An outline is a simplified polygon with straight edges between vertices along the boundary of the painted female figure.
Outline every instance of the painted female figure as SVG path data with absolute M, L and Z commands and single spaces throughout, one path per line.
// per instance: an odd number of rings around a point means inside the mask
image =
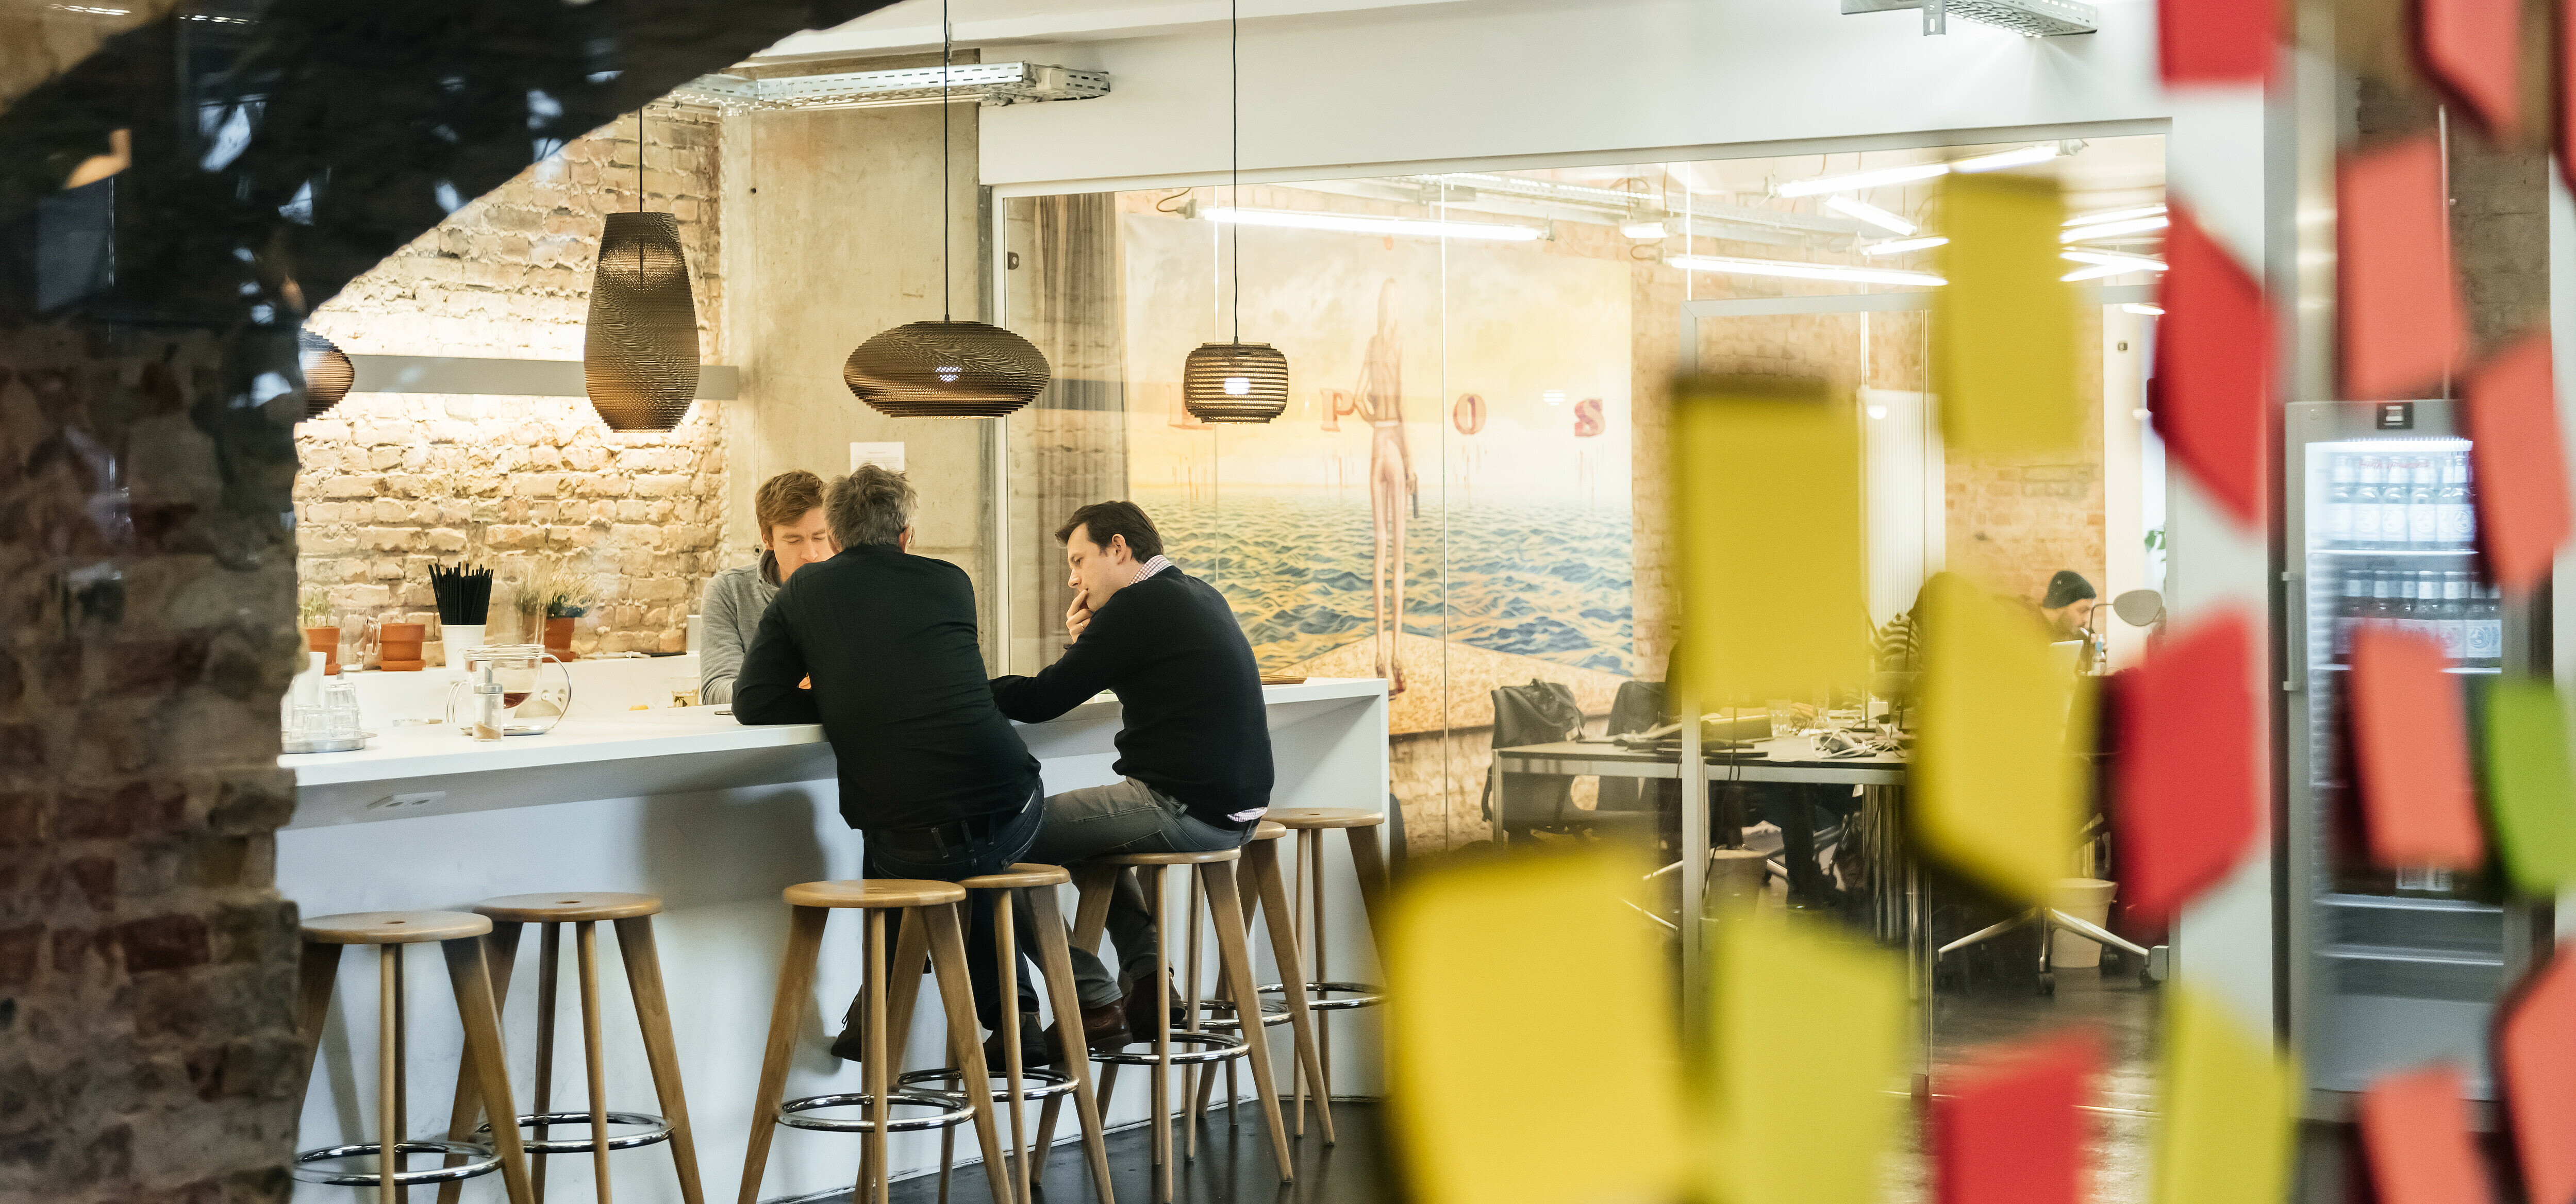
M 1354 398 L 1357 416 L 1370 425 L 1371 457 L 1368 481 L 1374 536 L 1373 590 L 1377 673 L 1388 681 L 1390 695 L 1406 689 L 1400 661 L 1400 640 L 1404 618 L 1405 537 L 1410 503 L 1418 488 L 1405 436 L 1401 378 L 1401 347 L 1392 298 L 1397 284 L 1390 278 L 1381 288 L 1376 331 L 1368 343 Z

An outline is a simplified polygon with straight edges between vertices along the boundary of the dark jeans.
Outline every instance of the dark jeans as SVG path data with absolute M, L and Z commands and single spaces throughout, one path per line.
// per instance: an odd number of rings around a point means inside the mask
M 862 877 L 954 881 L 1003 871 L 1023 860 L 1036 839 L 1046 809 L 1035 792 L 1020 814 L 979 840 L 952 849 L 930 860 L 903 857 L 870 841 L 863 857 Z M 969 894 L 965 944 L 969 972 L 978 1019 L 989 1029 L 996 1027 L 996 1018 L 1006 1014 L 1000 1003 L 992 893 L 974 892 Z M 900 913 L 892 914 L 887 925 L 888 957 L 892 955 L 900 929 Z M 859 1002 L 854 999 L 848 1016 L 855 1022 Z M 892 973 L 907 972 L 907 968 L 894 967 Z M 909 967 L 909 972 L 918 973 L 921 967 Z
M 1249 840 L 1251 829 L 1219 828 L 1189 815 L 1182 804 L 1135 779 L 1129 777 L 1108 785 L 1074 790 L 1048 797 L 1043 804 L 1046 817 L 1027 859 L 1045 864 L 1072 865 L 1093 857 L 1119 853 L 1201 852 L 1240 847 Z M 1124 977 L 1132 979 L 1150 968 L 1159 935 L 1133 870 L 1121 870 L 1106 920 L 1106 933 L 1117 950 Z M 1078 998 L 1086 1009 L 1120 1001 L 1122 990 L 1095 952 L 1076 948 L 1070 951 Z M 1036 1010 L 1033 984 L 1023 977 L 1022 1008 Z M 1024 902 L 1016 920 L 1025 930 L 1036 921 Z
M 1791 896 L 1804 900 L 1823 900 L 1832 896 L 1832 887 L 1818 861 L 1815 834 L 1818 826 L 1848 818 L 1858 810 L 1858 801 L 1847 786 L 1820 786 L 1782 783 L 1747 783 L 1744 787 L 1752 816 L 1778 826 L 1783 836 L 1782 860 L 1787 870 Z

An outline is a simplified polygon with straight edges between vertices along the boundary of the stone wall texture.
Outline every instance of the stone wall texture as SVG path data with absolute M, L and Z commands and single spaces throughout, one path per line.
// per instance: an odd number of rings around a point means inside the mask
M 277 703 L 294 662 L 292 536 L 278 520 L 293 467 L 285 419 L 224 395 L 221 345 L 208 333 L 147 334 L 39 325 L 0 331 L 0 1200 L 217 1202 L 283 1199 L 300 1077 L 291 1014 L 297 953 L 294 909 L 273 891 L 274 829 L 292 814 L 293 777 L 278 767 Z
M 596 606 L 577 626 L 576 651 L 682 651 L 687 617 L 722 560 L 726 451 L 719 402 L 699 402 L 673 432 L 610 432 L 585 399 L 353 393 L 320 419 L 298 425 L 295 504 L 302 585 L 326 591 L 346 640 L 367 620 L 434 610 L 428 566 L 469 561 L 497 568 L 493 624 L 509 622 L 510 584 L 542 566 L 579 581 Z M 463 206 L 318 309 L 307 325 L 351 353 L 571 360 L 582 358 L 589 285 L 604 214 L 638 208 L 637 125 L 631 118 L 574 140 L 503 187 Z M 700 321 L 702 361 L 723 361 L 718 121 L 706 114 L 656 107 L 643 120 L 642 206 L 678 215 Z

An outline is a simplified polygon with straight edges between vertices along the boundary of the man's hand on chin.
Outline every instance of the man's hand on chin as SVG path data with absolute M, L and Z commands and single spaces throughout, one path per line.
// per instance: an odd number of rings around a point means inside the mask
M 1066 614 L 1068 642 L 1078 640 L 1093 616 L 1088 590 L 1084 589 L 1077 592 Z
M 811 676 L 809 675 L 800 680 L 797 689 L 811 691 L 812 685 Z

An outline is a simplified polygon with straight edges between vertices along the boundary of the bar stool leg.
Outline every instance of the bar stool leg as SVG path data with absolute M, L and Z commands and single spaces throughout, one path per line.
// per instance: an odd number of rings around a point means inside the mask
M 600 1204 L 612 1204 L 608 1139 L 605 1105 L 606 1092 L 603 1054 L 602 1023 L 598 977 L 596 921 L 583 920 L 575 923 L 587 1091 L 592 1134 L 596 1201 Z
M 912 909 L 913 917 L 927 916 L 930 929 L 930 949 L 942 1000 L 952 1031 L 970 1035 L 977 1030 L 957 905 L 936 905 Z M 962 1041 L 962 1068 L 968 1081 L 982 1088 L 965 1093 L 972 1107 L 993 1200 L 1004 1201 L 1010 1199 L 1010 1186 L 1004 1167 L 989 1091 L 990 1075 L 977 1040 Z
M 507 1197 L 512 1204 L 534 1204 L 525 1151 L 511 1110 L 512 1102 L 484 940 L 478 936 L 440 942 L 462 1023 L 467 1064 L 473 1067 L 485 1109 L 497 1118 L 493 1128 L 493 1145 L 501 1163 Z
M 685 1095 L 677 1059 L 670 1015 L 650 916 L 614 920 L 621 957 L 625 967 L 647 1057 L 662 1112 L 672 1131 L 669 1141 L 684 1204 L 703 1204 L 703 1191 Z M 515 945 L 517 925 L 511 925 L 511 942 Z
M 888 1063 L 887 984 L 888 955 L 885 945 L 885 911 L 869 910 L 866 915 L 865 958 L 865 988 L 868 1004 L 866 1020 L 864 1081 L 871 1096 L 870 1118 L 873 1124 L 864 1141 L 865 1164 L 853 1200 L 886 1204 L 888 1179 L 886 1172 L 887 1144 L 892 1113 L 892 1070 Z
M 1361 897 L 1373 939 L 1381 930 L 1381 914 L 1391 882 L 1388 874 L 1386 853 L 1381 844 L 1380 825 L 1366 825 L 1343 829 L 1361 889 Z
M 485 938 L 487 974 L 491 981 L 497 1014 L 506 1001 L 523 925 L 516 922 L 494 921 L 492 933 Z M 453 1142 L 471 1142 L 477 1119 L 482 1113 L 482 1101 L 469 1055 L 460 1060 L 447 1139 Z M 437 1204 L 456 1204 L 464 1182 L 460 1180 L 441 1184 Z M 461 1164 L 462 1156 L 452 1155 L 442 1159 L 443 1167 Z M 515 1123 L 515 1113 L 506 1119 Z
M 296 1094 L 300 1100 L 309 1085 L 309 1078 L 315 1062 L 343 949 L 342 945 L 309 941 L 303 943 L 299 963 L 299 983 L 297 1013 L 297 1032 L 302 1048 L 303 1085 Z
M 924 969 L 928 966 L 930 955 L 930 932 L 917 915 L 907 913 L 903 920 L 893 921 L 900 930 L 894 942 L 894 958 L 889 971 L 888 998 L 888 1036 L 891 1058 L 898 1064 L 908 1056 L 908 1041 Z
M 1193 1033 L 1200 1031 L 1201 968 L 1202 952 L 1201 923 L 1203 886 L 1200 874 L 1184 872 L 1188 884 L 1184 1000 L 1184 1030 Z M 1200 1077 L 1199 1067 L 1193 1063 L 1183 1071 L 1183 1102 L 1188 1105 L 1183 1125 L 1183 1155 L 1186 1160 L 1195 1160 L 1199 1111 L 1194 1104 Z
M 1222 966 L 1233 978 L 1238 998 L 1258 1002 L 1252 975 L 1242 914 L 1239 906 L 1234 863 L 1211 862 L 1197 868 L 1209 878 L 1208 896 L 1212 903 Z M 1250 1023 L 1249 1049 L 1256 1089 L 1263 1097 L 1274 1153 L 1283 1184 L 1295 1181 L 1288 1140 L 1277 1106 L 1272 1068 L 1267 1041 L 1261 1038 L 1256 1016 Z
M 1149 1107 L 1154 1123 L 1152 1148 L 1156 1174 L 1156 1199 L 1166 1201 L 1173 1197 L 1174 1182 L 1169 1081 L 1172 1030 L 1164 995 L 1169 978 L 1169 955 L 1174 925 L 1168 901 L 1168 870 L 1158 866 L 1150 870 L 1151 889 L 1147 891 L 1148 904 L 1156 926 L 1156 938 L 1149 988 L 1155 997 L 1155 1063 L 1149 1085 Z
M 401 945 L 387 944 L 378 947 L 380 968 L 378 1101 L 379 1141 L 379 1204 L 396 1204 L 398 1188 L 394 1177 L 397 1171 L 398 1113 L 400 1046 L 398 1034 L 401 1026 L 399 1010 Z
M 1087 1045 L 1082 1032 L 1081 1008 L 1075 987 L 1068 946 L 1054 888 L 1032 888 L 1028 895 L 1036 925 L 1036 942 L 1046 988 L 1058 1021 L 1060 1063 L 1075 1081 L 1073 1096 L 1099 1204 L 1114 1204 L 1101 1120 L 1100 1101 L 1093 1096 Z M 1042 1118 L 1038 1144 L 1032 1154 L 1043 1165 L 1047 1138 L 1058 1097 L 1051 1097 Z
M 408 1036 L 406 958 L 402 947 L 388 949 L 393 955 L 391 1015 L 394 1046 L 393 1076 L 394 1086 L 391 1126 L 392 1141 L 397 1145 L 408 1136 Z M 408 1186 L 396 1186 L 394 1199 L 408 1203 Z M 407 1159 L 397 1150 L 394 1155 L 395 1170 L 402 1170 Z
M 757 1195 L 771 1145 L 803 1000 L 812 985 L 827 912 L 824 908 L 792 907 L 790 931 L 782 961 L 759 1086 L 753 1108 L 737 1204 L 757 1204 Z
M 1322 831 L 1309 829 L 1298 834 L 1306 852 L 1313 923 L 1311 953 L 1314 982 L 1326 981 L 1327 923 Z M 1326 1014 L 1316 1026 L 1319 1067 L 1311 1081 L 1319 1107 L 1329 1100 L 1332 1061 L 1330 1016 Z M 1300 1131 L 1302 1135 L 1304 1105 L 1301 1100 Z
M 1292 920 L 1294 913 L 1281 875 L 1275 841 L 1256 841 L 1246 848 L 1251 864 L 1248 881 L 1260 896 L 1273 947 L 1275 963 L 1282 973 L 1284 999 L 1290 1014 L 1294 1056 L 1309 1078 L 1321 1080 L 1321 1056 L 1316 1036 L 1322 1017 L 1311 1009 L 1304 990 L 1295 986 L 1302 973 L 1302 952 Z M 1327 1146 L 1337 1141 L 1328 1098 L 1318 1100 L 1319 1129 Z
M 1023 1052 L 1020 1041 L 1015 920 L 1015 890 L 1005 889 L 995 901 L 995 942 L 999 964 L 999 995 L 1004 1013 L 997 1021 L 1002 1027 L 1011 1149 L 1017 1164 L 1013 1199 L 1023 1204 L 1031 1204 L 1031 1177 L 1024 1137 L 1023 1094 Z
M 559 1007 L 560 923 L 541 923 L 537 999 L 537 1022 L 532 1111 L 541 1116 L 551 1111 L 551 1083 L 555 1060 L 555 1029 Z M 544 1204 L 548 1155 L 539 1152 L 532 1157 L 535 1204 Z M 551 1128 L 541 1121 L 533 1129 L 536 1140 L 547 1140 Z M 493 1116 L 495 1130 L 506 1120 L 515 1123 L 515 1117 Z

